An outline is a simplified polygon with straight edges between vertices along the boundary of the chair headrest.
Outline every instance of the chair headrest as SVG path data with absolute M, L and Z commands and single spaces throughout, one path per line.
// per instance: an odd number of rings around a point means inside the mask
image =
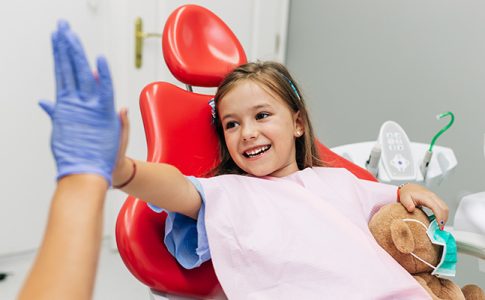
M 174 77 L 185 84 L 204 87 L 217 87 L 224 77 L 228 73 L 236 67 L 247 62 L 245 52 L 236 36 L 222 20 L 208 9 L 195 5 L 184 5 L 175 10 L 169 17 L 164 28 L 162 40 L 162 46 L 164 58 L 167 65 Z

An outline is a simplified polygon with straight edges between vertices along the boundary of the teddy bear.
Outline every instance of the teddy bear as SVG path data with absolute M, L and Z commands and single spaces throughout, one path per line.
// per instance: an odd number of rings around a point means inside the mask
M 432 299 L 476 299 L 485 300 L 485 293 L 481 288 L 476 285 L 467 285 L 461 288 L 451 280 L 438 277 L 431 274 L 434 269 L 414 257 L 412 253 L 435 267 L 438 264 L 441 257 L 442 246 L 433 244 L 427 234 L 425 228 L 417 222 L 408 222 L 409 218 L 422 222 L 428 228 L 430 221 L 426 214 L 420 209 L 416 209 L 412 212 L 408 212 L 400 203 L 392 203 L 384 206 L 372 217 L 369 223 L 369 229 L 379 245 L 386 251 L 405 269 L 417 280 L 430 295 Z

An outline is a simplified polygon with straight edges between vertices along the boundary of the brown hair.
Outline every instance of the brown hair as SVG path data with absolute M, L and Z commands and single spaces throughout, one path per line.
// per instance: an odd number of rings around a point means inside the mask
M 214 175 L 229 174 L 246 174 L 243 170 L 237 166 L 230 155 L 225 142 L 223 127 L 219 118 L 217 107 L 224 96 L 228 93 L 239 83 L 246 80 L 250 80 L 273 93 L 283 100 L 293 112 L 298 112 L 304 128 L 304 134 L 295 140 L 296 160 L 299 169 L 315 166 L 322 166 L 323 164 L 320 158 L 314 141 L 315 139 L 313 131 L 305 104 L 296 83 L 292 78 L 285 66 L 276 62 L 262 62 L 258 61 L 239 66 L 226 76 L 218 88 L 214 98 L 216 110 L 215 119 L 215 124 L 220 144 L 219 155 L 220 163 L 210 172 Z

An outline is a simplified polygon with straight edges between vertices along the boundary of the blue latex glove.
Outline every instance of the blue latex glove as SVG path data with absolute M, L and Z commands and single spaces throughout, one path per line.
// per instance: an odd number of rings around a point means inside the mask
M 67 22 L 59 21 L 57 30 L 52 35 L 52 41 L 55 69 L 57 100 L 55 104 L 47 101 L 40 101 L 39 104 L 50 117 L 53 124 L 51 143 L 51 148 L 57 164 L 57 179 L 70 174 L 89 173 L 103 175 L 111 186 L 112 174 L 115 164 L 120 141 L 120 120 L 115 110 L 111 77 L 106 59 L 98 56 L 97 63 L 97 79 L 92 73 L 80 42 L 75 33 L 71 31 Z

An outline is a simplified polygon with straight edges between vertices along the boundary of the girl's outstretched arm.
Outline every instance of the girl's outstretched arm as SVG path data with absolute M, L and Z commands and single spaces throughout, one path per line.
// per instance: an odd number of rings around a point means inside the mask
M 121 141 L 120 145 L 119 156 L 113 176 L 113 186 L 122 185 L 135 175 L 129 183 L 121 188 L 124 192 L 150 203 L 173 212 L 177 212 L 196 219 L 201 205 L 201 198 L 194 186 L 177 168 L 168 164 L 143 162 L 138 160 L 131 160 L 125 156 L 126 148 L 128 142 L 129 124 L 127 114 L 121 114 Z M 136 171 L 134 175 L 134 169 L 136 166 Z

